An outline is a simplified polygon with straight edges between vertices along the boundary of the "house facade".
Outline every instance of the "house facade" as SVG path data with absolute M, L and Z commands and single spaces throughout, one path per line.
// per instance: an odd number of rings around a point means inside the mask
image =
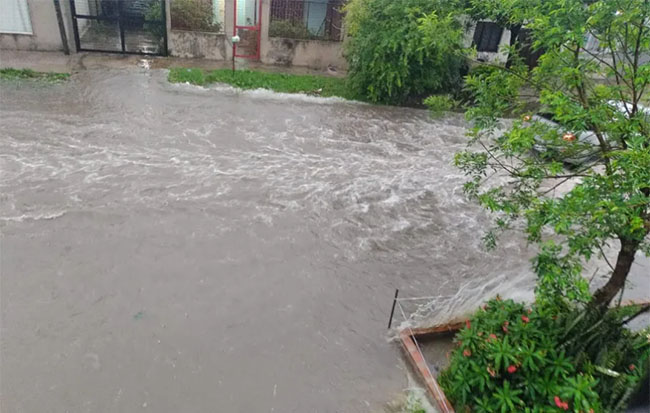
M 110 52 L 130 54 L 160 55 L 221 60 L 230 60 L 234 57 L 260 61 L 264 63 L 310 67 L 315 69 L 346 68 L 342 44 L 345 34 L 342 8 L 345 0 L 0 0 L 0 49 L 35 50 L 64 50 L 64 41 L 71 52 Z M 502 50 L 510 41 L 510 32 L 492 22 L 480 21 L 469 24 L 465 43 L 476 47 L 478 60 L 489 62 L 504 62 L 508 57 Z M 60 2 L 61 18 L 57 16 L 55 2 Z M 235 36 L 239 41 L 233 44 L 232 40 Z
M 39 0 L 0 0 L 0 49 L 55 51 L 63 50 L 64 46 L 61 37 L 54 2 Z M 71 26 L 66 25 L 66 30 L 71 30 Z

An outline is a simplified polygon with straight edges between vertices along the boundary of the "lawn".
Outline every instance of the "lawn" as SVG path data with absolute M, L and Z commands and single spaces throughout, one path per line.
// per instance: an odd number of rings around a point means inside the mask
M 243 89 L 268 89 L 278 92 L 311 94 L 326 97 L 334 96 L 349 99 L 358 99 L 349 89 L 346 84 L 347 79 L 314 75 L 301 75 L 277 73 L 271 73 L 247 70 L 240 70 L 233 72 L 228 69 L 221 69 L 209 71 L 195 68 L 171 68 L 169 74 L 169 81 L 175 83 L 188 83 L 196 85 L 206 85 L 216 83 L 225 83 Z
M 15 80 L 34 79 L 43 80 L 51 82 L 58 82 L 67 80 L 71 75 L 67 73 L 39 72 L 28 69 L 19 69 L 7 68 L 5 69 L 0 69 L 0 79 L 5 80 Z

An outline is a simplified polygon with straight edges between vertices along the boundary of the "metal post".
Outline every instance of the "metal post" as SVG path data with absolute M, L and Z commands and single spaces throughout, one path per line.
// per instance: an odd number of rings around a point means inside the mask
M 163 53 L 161 53 L 165 56 L 169 55 L 168 54 L 168 36 L 167 19 L 166 0 L 157 0 L 161 2 L 161 19 L 160 23 L 164 28 Z
M 396 288 L 393 302 L 388 325 L 388 329 L 390 329 L 392 324 L 392 321 L 394 313 L 395 308 L 397 301 L 399 290 L 397 289 Z
M 54 5 L 61 38 L 64 53 L 68 55 L 70 54 L 67 36 L 64 23 L 60 5 L 59 0 L 54 0 Z
M 237 34 L 237 0 L 233 0 L 234 17 L 233 32 L 232 36 L 233 38 L 238 35 Z M 235 69 L 236 43 L 233 40 L 232 45 L 232 61 L 233 73 Z
M 74 37 L 75 41 L 76 51 L 79 52 L 81 47 L 80 43 L 80 39 L 76 14 L 76 9 L 75 5 L 74 0 L 70 0 L 70 6 L 72 17 L 73 27 Z
M 119 0 L 117 1 L 118 11 L 118 25 L 120 33 L 121 43 L 121 49 L 122 53 L 126 53 L 125 42 L 125 35 L 123 23 L 122 18 L 122 4 L 123 0 Z

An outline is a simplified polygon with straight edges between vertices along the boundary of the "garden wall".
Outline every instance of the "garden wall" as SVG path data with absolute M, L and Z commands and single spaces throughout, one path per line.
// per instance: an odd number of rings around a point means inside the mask
M 263 39 L 261 59 L 263 63 L 299 66 L 309 67 L 315 69 L 327 69 L 329 65 L 339 69 L 346 69 L 347 63 L 343 56 L 342 49 L 342 43 L 338 42 L 318 40 L 307 40 L 291 39 L 275 37 L 270 37 L 267 39 Z
M 225 60 L 229 58 L 230 54 L 228 49 L 231 47 L 224 34 L 220 33 L 176 30 L 170 30 L 168 40 L 169 55 L 184 58 L 201 58 L 217 60 Z

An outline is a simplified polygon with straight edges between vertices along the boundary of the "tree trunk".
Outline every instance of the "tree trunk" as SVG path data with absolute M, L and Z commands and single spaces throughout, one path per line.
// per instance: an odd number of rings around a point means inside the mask
M 511 48 L 512 47 L 516 45 L 518 41 L 519 33 L 521 30 L 522 26 L 520 25 L 514 25 L 509 27 L 509 28 L 511 35 L 509 44 Z M 513 58 L 513 57 L 509 52 L 506 63 L 506 68 L 510 68 L 512 64 Z M 518 55 L 521 48 L 521 45 L 518 45 L 517 52 Z
M 640 242 L 635 240 L 621 239 L 621 246 L 613 272 L 609 280 L 604 286 L 597 290 L 593 297 L 593 304 L 600 307 L 609 305 L 611 301 L 624 286 L 639 246 Z

